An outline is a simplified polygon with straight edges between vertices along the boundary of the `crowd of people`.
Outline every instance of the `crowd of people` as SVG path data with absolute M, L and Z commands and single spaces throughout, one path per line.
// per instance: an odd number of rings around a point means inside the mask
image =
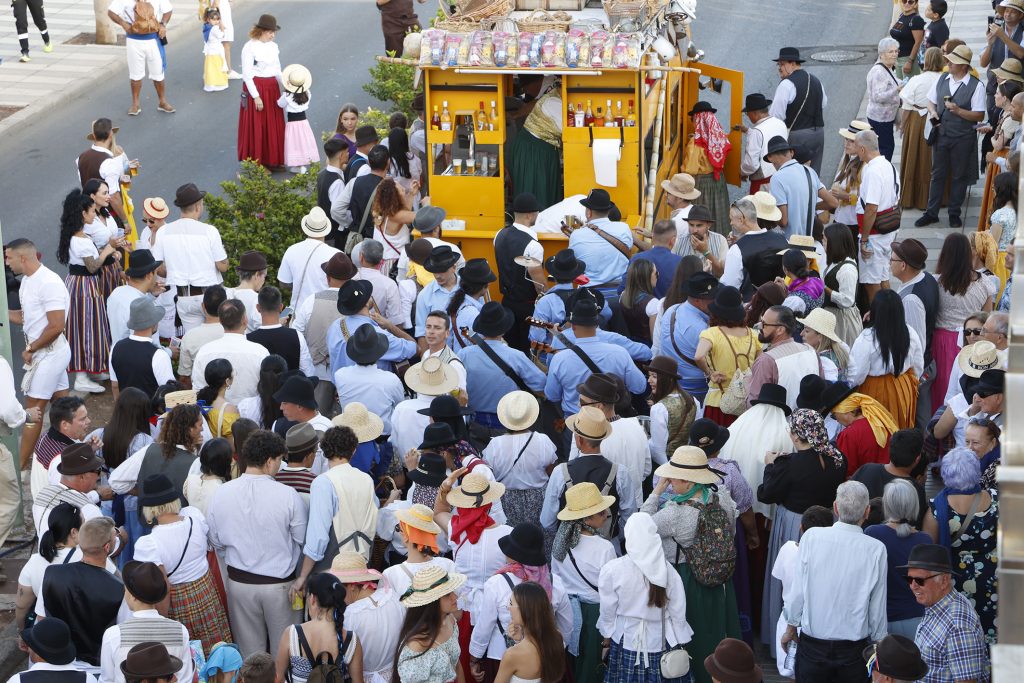
M 203 221 L 205 192 L 190 182 L 172 200 L 145 198 L 138 240 L 127 234 L 121 185 L 136 165 L 118 144 L 112 120 L 96 119 L 77 163 L 81 184 L 63 199 L 56 259 L 68 272 L 61 278 L 28 237 L 5 244 L 5 261 L 17 285 L 9 313 L 26 338 L 19 398 L 10 362 L 0 357 L 0 417 L 7 429 L 21 428 L 19 463 L 29 482 L 37 544 L 18 579 L 17 619 L 33 671 L 84 672 L 87 683 L 190 680 L 315 681 L 334 676 L 370 683 L 757 682 L 764 677 L 755 650 L 799 682 L 874 680 L 988 681 L 990 648 L 998 635 L 998 490 L 1022 100 L 1019 33 L 1024 3 L 1004 0 L 980 65 L 989 67 L 989 95 L 971 70 L 971 51 L 942 30 L 946 2 L 931 0 L 926 27 L 909 0 L 867 77 L 868 119 L 824 135 L 825 91 L 793 47 L 779 50 L 777 92 L 747 95 L 743 169 L 751 194 L 723 205 L 715 181 L 680 172 L 661 184 L 671 215 L 645 234 L 625 224 L 606 190 L 595 188 L 582 201 L 587 221 L 549 258 L 533 228 L 545 203 L 527 191 L 513 196 L 510 224 L 495 234 L 493 258 L 467 258 L 441 231 L 446 212 L 420 190 L 428 155 L 421 122 L 394 115 L 386 146 L 349 104 L 342 108 L 311 207 L 280 260 L 253 249 L 237 255 L 237 287 L 223 286 L 230 262 L 217 228 Z M 320 150 L 288 135 L 308 104 L 309 71 L 277 65 L 274 16 L 262 16 L 241 53 L 247 93 L 240 119 L 239 153 L 269 165 L 306 166 Z M 963 192 L 980 170 L 990 176 L 984 231 L 947 235 L 932 273 L 925 245 L 899 236 L 901 209 L 924 203 L 926 225 L 946 202 L 950 227 L 961 227 Z M 18 495 L 13 465 L 3 476 L 1 541 L 11 532 Z M 828 144 L 845 150 L 831 189 L 817 175 Z M 110 420 L 93 426 L 89 398 L 109 390 L 115 399 Z M 991 120 L 991 152 L 975 153 L 976 122 Z M 212 32 L 225 30 L 215 6 L 205 13 Z M 711 105 L 698 102 L 691 115 L 715 118 Z M 902 134 L 902 168 L 890 162 Z

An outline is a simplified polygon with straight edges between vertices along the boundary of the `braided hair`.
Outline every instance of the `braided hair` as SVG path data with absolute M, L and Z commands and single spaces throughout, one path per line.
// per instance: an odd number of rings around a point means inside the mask
M 333 616 L 339 647 L 338 661 L 343 661 L 344 657 L 342 650 L 344 639 L 344 632 L 343 625 L 344 621 L 346 589 L 344 584 L 333 574 L 326 572 L 322 572 L 313 575 L 308 582 L 306 590 L 307 596 L 315 596 L 318 604 L 321 608 L 333 610 Z

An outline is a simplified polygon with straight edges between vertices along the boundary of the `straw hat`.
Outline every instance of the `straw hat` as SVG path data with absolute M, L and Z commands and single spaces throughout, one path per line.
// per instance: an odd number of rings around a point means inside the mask
M 778 207 L 775 197 L 770 193 L 766 191 L 760 191 L 744 198 L 749 200 L 755 205 L 756 213 L 756 217 L 763 220 L 776 221 L 780 220 L 782 215 L 781 211 Z
M 415 504 L 406 509 L 400 509 L 395 511 L 395 517 L 400 521 L 412 527 L 431 534 L 438 534 L 442 531 L 439 525 L 434 522 L 432 510 L 423 504 Z
M 359 402 L 351 402 L 345 406 L 342 413 L 332 419 L 332 425 L 340 427 L 349 427 L 355 434 L 360 444 L 373 441 L 383 434 L 383 422 L 382 418 L 368 411 L 365 405 Z
M 791 249 L 796 249 L 802 251 L 810 258 L 816 257 L 816 245 L 813 237 L 809 235 L 801 235 L 798 234 L 789 236 L 788 243 L 788 247 L 777 252 L 778 255 L 783 255 Z
M 164 398 L 166 411 L 169 411 L 179 405 L 193 405 L 197 403 L 197 391 L 192 389 L 166 393 Z
M 616 501 L 615 496 L 603 496 L 595 484 L 591 482 L 583 482 L 567 489 L 565 493 L 566 502 L 564 507 L 557 515 L 558 519 L 564 521 L 580 520 L 610 508 Z
M 796 319 L 799 323 L 838 344 L 841 340 L 835 332 L 836 320 L 835 316 L 832 312 L 820 307 L 812 310 L 806 317 Z
M 707 457 L 703 450 L 694 446 L 680 446 L 674 452 L 669 462 L 658 467 L 654 474 L 659 477 L 683 480 L 694 483 L 705 484 L 717 484 L 722 482 L 723 476 L 709 466 Z
M 169 214 L 169 208 L 163 198 L 159 197 L 152 197 L 144 199 L 143 204 L 144 212 L 151 217 L 158 219 L 166 218 Z
M 311 74 L 307 68 L 300 64 L 290 64 L 283 69 L 282 74 L 283 87 L 285 91 L 296 93 L 308 91 L 311 86 L 312 78 Z
M 574 433 L 586 438 L 594 440 L 602 440 L 611 435 L 613 429 L 602 411 L 592 406 L 585 406 L 580 408 L 580 412 L 567 418 L 565 422 L 566 427 Z
M 664 180 L 661 184 L 663 190 L 677 197 L 690 201 L 695 200 L 701 196 L 701 192 L 695 188 L 695 179 L 690 174 L 680 173 L 672 176 L 671 180 Z
M 526 430 L 535 423 L 539 413 L 539 405 L 536 397 L 525 391 L 515 391 L 507 394 L 500 399 L 497 408 L 497 413 L 500 423 L 511 431 L 519 431 Z
M 344 550 L 340 552 L 333 560 L 329 572 L 340 580 L 342 584 L 354 583 L 377 582 L 383 577 L 379 571 L 367 567 L 367 560 L 360 552 Z
M 995 68 L 991 72 L 996 78 L 1006 81 L 1015 81 L 1019 83 L 1024 83 L 1024 75 L 1022 75 L 1022 65 L 1020 61 L 1014 58 L 1006 58 L 999 67 Z M 1012 6 L 1024 13 L 1023 3 L 1016 0 Z
M 948 54 L 944 55 L 946 60 L 953 64 L 966 65 L 970 65 L 973 58 L 973 51 L 966 45 L 959 45 Z
M 999 368 L 1002 360 L 1000 353 L 992 342 L 986 340 L 982 340 L 961 349 L 956 358 L 957 363 L 964 375 L 974 378 L 979 378 L 985 371 Z
M 475 508 L 495 502 L 501 497 L 505 490 L 504 484 L 496 481 L 490 481 L 481 474 L 470 472 L 463 477 L 461 485 L 453 488 L 447 496 L 446 500 L 451 506 L 459 508 Z
M 868 130 L 872 130 L 870 124 L 865 121 L 852 120 L 848 128 L 839 130 L 838 132 L 840 136 L 847 140 L 854 140 L 858 133 Z
M 427 566 L 419 571 L 413 576 L 411 586 L 401 598 L 401 603 L 407 607 L 415 607 L 429 604 L 461 587 L 467 579 L 466 575 L 453 572 L 447 572 L 441 567 L 433 564 Z
M 435 396 L 450 392 L 458 387 L 458 379 L 455 370 L 435 356 L 426 359 L 409 367 L 405 375 L 405 382 L 411 390 L 424 395 Z

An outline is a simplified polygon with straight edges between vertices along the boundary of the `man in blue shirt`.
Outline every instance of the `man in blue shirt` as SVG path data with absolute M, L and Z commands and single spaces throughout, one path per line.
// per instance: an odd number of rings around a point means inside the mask
M 652 238 L 651 247 L 645 251 L 641 251 L 633 255 L 630 260 L 631 265 L 633 261 L 644 259 L 652 261 L 657 269 L 657 281 L 654 288 L 654 296 L 661 299 L 667 294 L 677 266 L 682 259 L 681 255 L 673 253 L 678 234 L 674 222 L 669 219 L 656 222 L 652 229 Z M 618 294 L 621 295 L 625 285 L 623 280 L 618 287 Z
M 770 192 L 776 199 L 778 207 L 782 214 L 779 225 L 785 232 L 787 239 L 795 234 L 810 235 L 817 209 L 838 209 L 838 202 L 821 182 L 816 172 L 811 168 L 798 163 L 795 159 L 795 149 L 792 144 L 779 135 L 769 141 L 767 152 L 765 159 L 774 165 L 777 170 L 770 178 Z
M 664 312 L 662 320 L 661 335 L 661 348 L 663 354 L 677 361 L 681 378 L 679 382 L 680 387 L 702 403 L 708 390 L 708 382 L 704 372 L 692 362 L 696 353 L 700 333 L 708 327 L 710 317 L 707 309 L 718 287 L 718 279 L 707 273 L 699 272 L 690 277 L 686 285 L 688 301 L 673 306 Z
M 533 317 L 542 321 L 561 325 L 566 320 L 566 305 L 574 294 L 574 280 L 584 273 L 587 264 L 577 258 L 572 249 L 563 249 L 545 261 L 544 266 L 549 276 L 556 284 L 536 301 Z M 537 326 L 530 328 L 529 340 L 551 344 L 552 340 L 552 332 Z M 604 296 L 598 293 L 601 320 L 606 323 L 611 317 L 611 310 L 604 301 Z
M 506 431 L 497 418 L 497 405 L 502 397 L 521 388 L 486 354 L 485 347 L 506 363 L 531 391 L 539 393 L 544 389 L 545 376 L 523 352 L 508 346 L 502 337 L 514 324 L 514 313 L 499 302 L 487 302 L 473 323 L 473 330 L 484 338 L 458 352 L 458 356 L 466 368 L 468 403 L 475 416 L 470 432 L 484 442 Z
M 347 341 L 363 324 L 369 324 L 386 337 L 388 342 L 388 351 L 378 360 L 378 367 L 389 369 L 388 363 L 403 360 L 411 357 L 417 354 L 416 342 L 405 332 L 376 312 L 369 312 L 369 304 L 372 294 L 372 283 L 364 280 L 350 280 L 343 285 L 339 291 L 337 305 L 341 318 L 330 326 L 327 333 L 327 342 L 330 358 L 330 370 L 332 379 L 339 369 L 353 364 L 352 360 L 346 352 Z
M 436 310 L 446 310 L 451 296 L 458 284 L 456 269 L 460 256 L 448 244 L 434 247 L 424 263 L 423 268 L 434 275 L 434 279 L 421 290 L 416 299 L 415 337 L 421 354 L 426 348 L 425 337 L 425 322 L 429 312 Z
M 608 191 L 594 188 L 580 203 L 585 207 L 587 223 L 581 228 L 574 230 L 569 238 L 569 247 L 585 265 L 585 273 L 594 287 L 600 289 L 607 299 L 616 297 L 616 291 L 628 267 L 629 251 L 633 245 L 633 236 L 627 224 L 610 220 L 608 216 L 613 207 Z

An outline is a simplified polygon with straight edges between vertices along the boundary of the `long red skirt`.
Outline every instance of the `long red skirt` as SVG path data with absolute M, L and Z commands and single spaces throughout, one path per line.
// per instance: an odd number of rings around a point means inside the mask
M 725 413 L 717 406 L 705 406 L 704 409 L 703 417 L 710 420 L 723 427 L 730 427 L 736 420 L 738 416 Z
M 272 77 L 256 77 L 254 81 L 264 106 L 262 111 L 257 111 L 254 100 L 243 85 L 239 117 L 237 150 L 239 161 L 251 159 L 267 167 L 278 167 L 284 164 L 284 130 L 285 126 L 283 110 L 276 104 L 281 92 L 277 80 Z

